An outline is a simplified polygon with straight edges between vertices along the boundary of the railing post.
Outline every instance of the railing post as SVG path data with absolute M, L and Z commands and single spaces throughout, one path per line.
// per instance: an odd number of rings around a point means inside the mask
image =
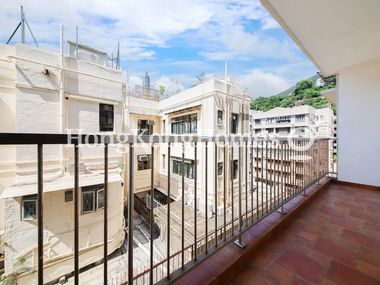
M 44 267 L 43 269 L 44 260 L 43 256 L 44 254 L 43 231 L 43 174 L 43 144 L 38 144 L 37 162 L 38 164 L 37 170 L 38 172 L 38 195 L 37 199 L 38 203 L 38 285 L 43 285 L 44 281 Z
M 194 260 L 198 259 L 197 258 L 197 142 L 194 142 Z
M 154 255 L 153 248 L 154 244 L 154 230 L 153 232 L 154 226 L 154 212 L 153 214 L 154 206 L 154 143 L 152 143 L 151 150 L 151 182 L 150 197 L 151 195 L 150 204 L 150 265 L 149 284 L 153 285 L 154 282 L 153 277 Z
M 185 169 L 184 164 L 185 166 L 185 146 L 183 141 L 182 143 L 182 159 L 181 172 L 182 176 L 181 187 L 181 194 L 182 192 L 181 199 L 181 257 L 182 269 L 184 266 L 184 253 L 185 241 L 184 237 L 185 233 L 184 228 L 185 212 L 184 208 L 185 192 L 185 182 L 184 175 Z
M 134 274 L 133 269 L 133 221 L 134 199 L 134 180 L 133 182 L 134 176 L 134 147 L 133 143 L 130 143 L 129 148 L 129 180 L 128 203 L 128 284 L 131 285 L 133 284 L 133 278 Z
M 78 168 L 79 162 L 79 147 L 77 143 L 74 146 L 74 283 L 75 285 L 79 285 L 79 172 Z
M 227 237 L 226 230 L 226 209 L 227 191 L 227 157 L 227 153 L 226 148 L 227 150 L 226 142 L 224 142 L 223 165 L 224 178 L 223 185 L 223 209 L 224 227 L 224 240 L 225 242 Z
M 217 222 L 217 209 L 217 201 L 218 185 L 217 181 L 218 171 L 218 157 L 217 152 L 218 150 L 217 141 L 215 141 L 214 157 L 215 161 L 214 166 L 214 204 L 215 212 L 214 216 L 215 228 L 214 232 L 215 240 L 215 246 L 216 248 L 218 244 L 218 240 L 217 229 L 218 229 Z
M 206 141 L 205 144 L 205 195 L 204 193 L 205 197 L 205 252 L 207 255 L 208 251 L 208 141 Z
M 108 143 L 105 143 L 104 148 L 104 231 L 103 244 L 104 242 L 103 249 L 103 261 L 104 265 L 103 267 L 104 271 L 103 274 L 104 284 L 108 283 L 107 278 L 108 280 Z
M 238 190 L 238 204 L 239 218 L 238 216 L 239 222 L 239 232 L 238 239 L 234 241 L 235 245 L 236 245 L 240 248 L 245 248 L 245 244 L 243 243 L 241 238 L 242 236 L 242 189 L 241 185 L 242 179 L 241 180 L 242 172 L 242 146 L 240 142 L 239 143 L 239 149 L 238 154 L 239 158 L 238 163 L 238 183 L 239 181 Z
M 168 173 L 167 174 L 167 187 L 168 191 L 167 196 L 167 279 L 170 279 L 170 230 L 171 232 L 170 223 L 170 217 L 171 191 L 171 180 L 170 176 L 171 166 L 170 164 L 171 160 L 170 155 L 171 157 L 171 146 L 169 141 L 168 143 L 167 154 L 168 158 L 167 169 Z
M 284 144 L 285 143 L 281 142 L 281 208 L 277 211 L 281 214 L 286 214 L 286 210 L 285 212 L 283 205 L 284 207 Z

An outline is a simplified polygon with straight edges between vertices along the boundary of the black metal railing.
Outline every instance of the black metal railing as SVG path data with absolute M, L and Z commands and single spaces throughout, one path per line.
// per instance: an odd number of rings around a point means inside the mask
M 189 136 L 163 136 L 101 135 L 29 134 L 0 133 L 0 145 L 36 145 L 37 151 L 38 195 L 37 199 L 38 209 L 38 284 L 44 284 L 44 246 L 43 242 L 44 224 L 43 204 L 44 188 L 43 151 L 44 145 L 57 144 L 74 145 L 74 283 L 79 285 L 79 225 L 79 146 L 84 143 L 104 145 L 104 193 L 103 280 L 104 284 L 109 283 L 108 260 L 108 159 L 109 145 L 118 144 L 128 144 L 127 177 L 128 183 L 123 185 L 128 189 L 127 252 L 128 267 L 117 280 L 121 284 L 167 283 L 173 281 L 191 267 L 228 242 L 235 241 L 237 246 L 245 247 L 241 237 L 243 232 L 276 210 L 285 213 L 284 204 L 297 195 L 303 194 L 310 185 L 317 182 L 331 171 L 332 151 L 332 140 L 299 138 L 272 139 L 243 136 L 211 137 Z M 167 160 L 166 188 L 167 202 L 160 217 L 161 225 L 165 230 L 159 230 L 166 245 L 166 256 L 158 260 L 154 259 L 155 228 L 158 217 L 154 215 L 154 199 L 149 199 L 149 223 L 150 227 L 149 262 L 141 272 L 134 272 L 133 238 L 134 232 L 135 147 L 141 144 L 150 144 L 151 166 L 149 195 L 154 198 L 155 178 L 159 175 L 155 168 L 158 150 L 166 148 Z M 171 154 L 173 146 L 180 146 L 182 162 L 179 189 L 172 189 L 171 184 Z M 194 174 L 191 184 L 185 178 L 185 159 L 190 159 L 184 147 L 191 148 L 194 162 Z M 174 191 L 180 204 L 179 216 L 175 216 L 171 204 Z M 192 187 L 192 206 L 185 205 L 191 199 L 185 197 L 185 188 Z M 204 199 L 203 203 L 204 209 L 200 209 L 200 196 Z M 223 170 L 219 171 L 218 163 L 223 163 Z M 213 190 L 208 186 L 213 180 Z M 214 161 L 208 161 L 212 156 Z

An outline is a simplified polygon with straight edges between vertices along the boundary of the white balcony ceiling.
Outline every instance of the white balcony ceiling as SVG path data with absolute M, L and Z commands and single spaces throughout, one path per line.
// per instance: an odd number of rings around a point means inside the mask
M 260 0 L 299 46 L 317 66 L 324 75 L 332 75 L 347 67 L 380 57 L 380 0 Z

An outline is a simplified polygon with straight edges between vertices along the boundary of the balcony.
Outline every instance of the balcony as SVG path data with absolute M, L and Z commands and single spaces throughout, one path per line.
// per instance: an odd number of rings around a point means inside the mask
M 3 194 L 3 198 L 11 199 L 36 193 L 36 244 L 34 249 L 39 259 L 26 256 L 28 266 L 17 272 L 19 278 L 30 278 L 40 284 L 58 282 L 62 277 L 70 283 L 89 283 L 103 279 L 104 284 L 127 284 L 164 283 L 185 280 L 199 270 L 211 263 L 212 259 L 230 249 L 252 254 L 252 243 L 245 238 L 258 228 L 265 228 L 269 220 L 274 223 L 273 215 L 277 215 L 277 219 L 288 221 L 293 216 L 287 206 L 306 201 L 315 196 L 313 188 L 324 189 L 332 170 L 332 139 L 311 140 L 304 138 L 266 140 L 243 136 L 218 137 L 174 136 L 83 135 L 17 134 L 1 133 L 0 138 L 1 145 L 34 145 L 36 153 L 36 186 L 25 189 L 10 187 Z M 53 193 L 59 192 L 58 185 L 43 179 L 50 174 L 43 157 L 44 151 L 49 151 L 50 145 L 65 145 L 73 160 L 72 175 L 66 178 L 72 180 L 63 189 L 72 188 L 73 214 L 65 217 L 72 220 L 73 228 L 65 234 L 65 245 L 72 239 L 73 243 L 71 254 L 59 254 L 59 246 L 53 252 L 54 242 L 59 245 L 60 241 L 51 223 L 56 221 L 43 211 L 54 205 Z M 99 193 L 93 194 L 97 217 L 102 217 L 101 235 L 96 236 L 102 241 L 95 247 L 102 250 L 90 258 L 85 253 L 94 247 L 85 244 L 86 235 L 83 230 L 83 209 L 92 205 L 84 204 L 80 205 L 83 193 L 83 183 L 88 184 L 88 176 L 81 171 L 79 162 L 80 150 L 85 144 L 96 145 L 102 149 L 104 157 L 103 168 L 93 184 L 103 183 L 103 198 L 99 199 Z M 127 151 L 124 162 L 124 191 L 127 195 L 125 231 L 125 239 L 117 251 L 114 216 L 115 190 L 108 185 L 118 181 L 109 171 L 109 149 L 116 145 L 123 146 Z M 135 178 L 135 149 L 149 145 L 150 154 L 149 167 L 151 186 L 147 191 L 148 197 L 154 197 L 157 186 L 167 200 L 146 199 L 145 209 L 142 199 L 137 199 L 134 190 L 138 182 Z M 160 153 L 166 153 L 167 169 L 171 170 L 172 156 L 182 160 L 182 170 L 173 183 L 170 171 L 162 177 L 161 169 L 156 169 Z M 184 161 L 194 160 L 194 175 L 185 179 Z M 67 271 L 63 274 L 62 257 Z M 5 259 L 12 252 L 5 250 Z M 221 161 L 223 166 L 221 172 L 218 166 Z M 218 260 L 229 264 L 223 257 Z M 141 235 L 145 242 L 137 239 Z M 141 224 L 141 218 L 146 224 Z

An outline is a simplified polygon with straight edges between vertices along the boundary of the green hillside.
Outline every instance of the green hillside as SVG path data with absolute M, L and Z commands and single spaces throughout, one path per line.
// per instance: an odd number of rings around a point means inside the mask
M 321 90 L 332 88 L 336 86 L 335 79 L 331 80 L 324 86 L 319 87 L 315 86 L 315 81 L 313 76 L 312 78 L 298 82 L 295 86 L 283 92 L 278 95 L 267 97 L 259 97 L 251 102 L 251 109 L 256 110 L 263 111 L 267 111 L 277 107 L 283 107 L 287 108 L 295 106 L 308 105 L 318 109 L 328 106 L 328 101 L 320 93 Z M 332 107 L 335 114 L 335 104 Z

